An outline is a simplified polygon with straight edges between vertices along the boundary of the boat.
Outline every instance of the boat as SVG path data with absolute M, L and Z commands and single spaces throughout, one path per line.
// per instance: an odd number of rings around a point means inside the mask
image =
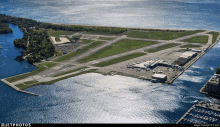
M 4 47 L 0 46 L 0 50 L 1 49 Z
M 198 103 L 200 101 L 196 100 L 194 101 L 192 102 L 194 103 Z
M 8 47 L 5 48 L 8 49 Z
M 24 68 L 29 68 L 27 66 Z

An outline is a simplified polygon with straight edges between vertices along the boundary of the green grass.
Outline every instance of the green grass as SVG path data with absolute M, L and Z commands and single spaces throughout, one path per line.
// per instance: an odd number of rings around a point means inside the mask
M 213 35 L 212 44 L 215 43 L 217 38 L 219 34 L 219 32 L 210 32 L 207 34 L 212 34 Z
M 114 38 L 102 37 L 99 38 L 102 40 L 113 40 Z
M 76 32 L 66 31 L 56 31 L 52 30 L 50 31 L 49 29 L 48 34 L 49 32 L 50 36 L 59 37 L 59 35 L 71 35 L 75 33 Z
M 179 46 L 182 48 L 195 48 L 200 47 L 202 46 L 198 45 L 186 44 L 188 45 Z
M 147 52 L 152 53 L 166 49 L 180 45 L 181 44 L 171 43 L 170 44 L 166 44 L 161 46 L 158 46 L 158 47 L 146 50 L 144 51 Z
M 183 42 L 187 42 L 198 43 L 206 44 L 208 42 L 208 38 L 210 37 L 207 36 L 195 36 L 197 37 L 188 38 L 190 39 L 183 40 Z
M 124 61 L 134 58 L 141 56 L 146 55 L 146 53 L 135 53 L 128 55 L 124 56 L 109 60 L 109 61 L 102 62 L 100 63 L 94 64 L 94 66 L 101 67 L 102 67 L 110 65 Z
M 57 74 L 52 77 L 56 77 L 66 74 L 78 71 L 85 68 L 89 68 L 87 67 L 80 67 L 82 68 L 78 68 L 73 70 L 68 71 L 58 74 Z
M 6 80 L 9 82 L 13 82 L 26 78 L 26 77 L 34 75 L 47 69 L 47 68 L 46 68 L 42 65 L 46 65 L 48 68 L 54 66 L 56 63 L 47 62 L 45 63 L 44 63 L 38 66 L 38 69 L 32 71 L 32 72 L 25 74 L 12 77 L 7 78 Z
M 144 46 L 149 46 L 155 44 L 159 43 L 158 42 L 148 41 L 141 41 L 135 40 L 123 39 L 123 40 L 116 42 L 116 43 L 104 48 L 99 51 L 92 54 L 91 55 L 80 60 L 78 61 L 82 63 L 90 61 L 101 58 L 108 56 L 114 55 L 120 53 L 132 50 L 139 48 L 146 47 Z
M 204 30 L 189 31 L 179 32 L 166 32 L 165 30 L 163 31 L 154 31 L 152 32 L 148 31 L 150 32 L 142 31 L 133 31 L 125 32 L 124 35 L 128 35 L 129 37 L 142 38 L 150 39 L 163 40 L 169 40 L 185 36 L 193 34 L 200 32 L 203 32 Z
M 31 86 L 32 85 L 24 85 L 21 83 L 17 85 L 14 85 L 19 88 L 21 90 L 23 90 Z
M 52 29 L 53 28 L 47 29 L 42 28 L 38 30 L 34 29 L 34 31 L 41 32 L 46 31 L 44 30 L 51 31 L 56 31 Z
M 56 60 L 53 61 L 56 62 L 61 62 L 66 60 L 70 60 L 69 59 L 81 54 L 89 50 L 90 49 L 94 48 L 103 44 L 103 43 L 107 43 L 104 41 L 97 41 L 90 44 L 90 45 L 84 48 L 71 53 L 65 55 L 61 57 L 56 59 Z
M 95 41 L 93 40 L 81 39 L 82 43 L 88 44 L 89 43 Z
M 56 63 L 49 62 L 46 62 L 42 64 L 46 66 L 49 68 L 56 65 Z
M 27 81 L 29 82 L 24 82 L 24 84 L 29 85 L 39 82 L 37 81 Z

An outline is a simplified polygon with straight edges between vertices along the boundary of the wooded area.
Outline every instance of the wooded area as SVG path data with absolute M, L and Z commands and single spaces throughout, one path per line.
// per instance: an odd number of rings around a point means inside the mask
M 1 23 L 0 21 L 0 33 L 5 33 L 3 34 L 8 33 L 12 33 L 13 32 L 11 28 L 10 28 L 8 24 L 4 23 Z

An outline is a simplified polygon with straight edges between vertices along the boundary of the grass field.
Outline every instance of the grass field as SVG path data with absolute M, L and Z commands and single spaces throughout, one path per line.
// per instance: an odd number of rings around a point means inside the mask
M 174 32 L 158 31 L 149 32 L 151 31 L 147 32 L 148 31 L 133 31 L 125 32 L 124 35 L 128 35 L 129 37 L 142 38 L 150 39 L 163 40 L 169 40 L 174 39 L 176 38 L 185 36 L 193 34 L 200 32 L 202 32 L 205 30 L 195 30 L 197 31 L 192 31 L 178 32 Z
M 219 32 L 210 32 L 207 34 L 212 34 L 213 35 L 212 44 L 215 43 L 217 38 L 219 34 Z
M 58 31 L 52 30 L 50 31 L 49 29 L 48 33 L 52 36 L 57 37 L 59 37 L 59 35 L 71 35 L 75 33 L 76 32 L 66 31 Z
M 29 73 L 28 73 L 21 75 L 16 76 L 7 78 L 6 80 L 9 82 L 13 82 L 26 78 L 26 77 L 34 75 L 47 69 L 47 67 L 46 69 L 43 65 L 47 66 L 48 68 L 53 66 L 57 64 L 55 63 L 48 62 L 44 63 L 40 65 L 39 65 L 38 69 L 34 70 Z
M 198 45 L 186 44 L 188 45 L 179 46 L 182 48 L 195 48 L 200 47 L 202 46 Z
M 95 41 L 93 40 L 81 39 L 82 43 L 88 44 L 89 43 Z
M 20 90 L 23 90 L 31 86 L 32 85 L 24 85 L 21 83 L 14 86 L 18 87 Z
M 85 68 L 89 68 L 87 67 L 80 67 L 82 68 L 78 68 L 73 70 L 68 71 L 58 74 L 57 74 L 52 77 L 56 77 L 66 74 L 78 71 Z
M 66 60 L 70 60 L 69 59 L 81 54 L 84 52 L 88 51 L 90 49 L 94 48 L 103 44 L 107 42 L 104 41 L 97 41 L 90 44 L 90 45 L 84 48 L 71 53 L 65 55 L 61 57 L 56 59 L 56 60 L 53 61 L 56 62 L 61 62 Z
M 152 53 L 163 50 L 169 48 L 174 47 L 179 45 L 181 44 L 171 43 L 170 44 L 166 44 L 161 46 L 158 46 L 158 47 L 146 50 L 144 51 L 147 52 Z
M 206 44 L 208 42 L 208 38 L 210 37 L 207 36 L 197 36 L 195 37 L 194 37 L 184 40 L 181 41 L 186 42 L 199 43 Z
M 116 42 L 116 43 L 109 46 L 100 50 L 100 51 L 94 53 L 89 56 L 84 58 L 78 61 L 82 63 L 90 61 L 101 58 L 108 56 L 109 56 L 120 53 L 132 50 L 139 48 L 146 47 L 144 46 L 149 46 L 155 44 L 159 43 L 158 42 L 148 41 L 141 41 L 133 40 L 123 39 L 123 40 Z
M 94 66 L 101 67 L 102 67 L 114 64 L 124 61 L 134 58 L 141 56 L 146 55 L 146 53 L 135 53 L 128 55 L 124 56 L 109 60 L 110 61 L 105 61 L 100 63 L 94 64 Z

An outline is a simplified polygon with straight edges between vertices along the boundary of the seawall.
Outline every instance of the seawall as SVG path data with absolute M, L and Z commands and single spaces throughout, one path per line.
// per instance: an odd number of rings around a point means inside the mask
M 9 82 L 4 79 L 1 79 L 2 83 L 3 82 L 17 91 L 20 92 L 33 95 L 36 96 L 40 96 L 37 94 L 33 93 L 21 90 L 17 87 L 13 85 Z

